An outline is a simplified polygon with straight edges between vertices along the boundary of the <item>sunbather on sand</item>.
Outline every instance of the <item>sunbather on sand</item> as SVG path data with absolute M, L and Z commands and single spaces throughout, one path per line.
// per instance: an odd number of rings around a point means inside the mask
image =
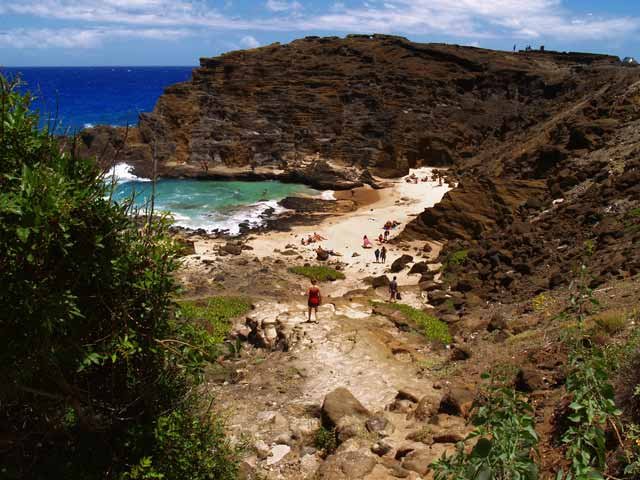
M 364 235 L 363 240 L 363 248 L 372 248 L 373 246 L 373 245 L 366 235 Z

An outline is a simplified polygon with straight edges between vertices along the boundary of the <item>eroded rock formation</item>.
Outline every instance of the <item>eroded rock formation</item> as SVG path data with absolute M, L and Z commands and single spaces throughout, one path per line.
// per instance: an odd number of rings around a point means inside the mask
M 418 44 L 399 37 L 357 35 L 343 39 L 310 37 L 282 45 L 276 44 L 257 49 L 227 53 L 219 57 L 201 59 L 201 66 L 194 70 L 192 80 L 166 88 L 153 112 L 142 114 L 138 128 L 130 129 L 125 143 L 122 129 L 96 128 L 82 133 L 82 148 L 100 156 L 104 163 L 112 162 L 115 156 L 136 166 L 138 174 L 149 175 L 157 158 L 156 172 L 166 176 L 242 176 L 248 178 L 278 177 L 328 188 L 345 188 L 372 181 L 369 172 L 381 175 L 397 175 L 419 165 L 444 166 L 460 165 L 503 142 L 510 132 L 527 129 L 564 108 L 587 89 L 603 88 L 614 73 L 602 75 L 602 69 L 612 68 L 617 59 L 602 55 L 516 54 L 440 44 Z M 598 134 L 612 125 L 588 124 L 568 132 L 570 146 L 577 147 L 597 142 Z M 554 153 L 540 162 L 554 162 Z

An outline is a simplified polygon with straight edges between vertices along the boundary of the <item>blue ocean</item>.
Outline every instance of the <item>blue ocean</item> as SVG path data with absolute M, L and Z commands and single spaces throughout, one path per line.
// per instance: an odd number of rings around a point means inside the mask
M 115 126 L 137 125 L 139 112 L 150 112 L 167 86 L 190 79 L 193 67 L 0 67 L 3 74 L 9 77 L 19 77 L 22 83 L 20 88 L 34 95 L 33 107 L 41 113 L 41 126 L 47 126 L 49 118 L 56 118 L 55 132 L 60 133 L 74 133 L 84 128 L 103 124 Z M 263 224 L 265 217 L 284 211 L 277 202 L 287 196 L 296 194 L 317 195 L 322 193 L 301 185 L 272 182 L 245 182 L 203 181 L 183 179 L 162 179 L 156 184 L 154 201 L 157 209 L 171 214 L 176 225 L 194 229 L 204 229 L 208 231 L 225 231 L 231 234 L 238 234 L 242 223 L 256 228 Z M 136 207 L 143 209 L 147 206 L 151 193 L 151 184 L 148 179 L 139 178 L 132 174 L 130 166 L 124 163 L 115 166 L 106 178 L 117 178 L 113 198 L 117 203 L 133 197 Z
M 49 118 L 57 118 L 56 132 L 74 132 L 86 127 L 101 124 L 118 126 L 137 125 L 139 112 L 150 112 L 166 86 L 189 80 L 194 67 L 179 67 L 0 67 L 0 71 L 6 76 L 13 77 L 19 76 L 23 84 L 20 88 L 24 91 L 30 91 L 35 97 L 33 107 L 41 112 L 41 121 L 43 126 Z

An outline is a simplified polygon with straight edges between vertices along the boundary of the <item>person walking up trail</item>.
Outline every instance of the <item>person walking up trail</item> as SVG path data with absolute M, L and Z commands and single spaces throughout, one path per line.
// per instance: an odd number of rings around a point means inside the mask
M 380 255 L 380 249 L 377 248 L 374 253 L 375 257 L 375 262 L 378 263 L 379 263 Z
M 395 302 L 397 298 L 398 291 L 398 287 L 397 278 L 395 275 L 389 285 L 390 298 L 389 301 L 391 302 Z
M 382 248 L 380 252 L 380 259 L 383 264 L 386 263 L 386 258 L 387 250 L 385 246 L 382 246 Z
M 311 314 L 313 309 L 315 315 L 315 322 L 318 323 L 318 308 L 321 303 L 321 293 L 319 287 L 315 284 L 317 283 L 315 279 L 311 279 L 311 287 L 307 290 L 308 304 L 308 322 L 311 322 Z

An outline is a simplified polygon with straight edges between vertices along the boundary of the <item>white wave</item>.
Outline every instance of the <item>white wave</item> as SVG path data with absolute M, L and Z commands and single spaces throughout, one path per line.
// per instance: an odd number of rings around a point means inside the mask
M 212 213 L 206 217 L 189 217 L 173 213 L 175 225 L 195 230 L 202 229 L 210 233 L 217 231 L 224 231 L 230 235 L 235 236 L 240 234 L 240 224 L 248 224 L 250 229 L 258 228 L 264 225 L 266 220 L 266 215 L 269 210 L 273 209 L 269 216 L 270 218 L 282 213 L 287 210 L 282 207 L 274 200 L 268 201 L 261 201 L 251 205 L 236 208 L 232 213 L 226 213 L 218 212 Z
M 94 128 L 95 126 L 94 124 L 90 123 L 85 123 L 83 126 L 84 129 Z
M 115 178 L 116 183 L 122 183 L 134 181 L 143 182 L 150 182 L 151 180 L 146 178 L 138 177 L 132 173 L 134 167 L 128 164 L 124 163 L 119 163 L 112 167 L 105 175 L 105 180 L 111 181 Z
M 326 200 L 336 200 L 335 193 L 333 190 L 324 190 L 326 191 L 322 191 L 321 196 L 320 194 L 321 199 Z

